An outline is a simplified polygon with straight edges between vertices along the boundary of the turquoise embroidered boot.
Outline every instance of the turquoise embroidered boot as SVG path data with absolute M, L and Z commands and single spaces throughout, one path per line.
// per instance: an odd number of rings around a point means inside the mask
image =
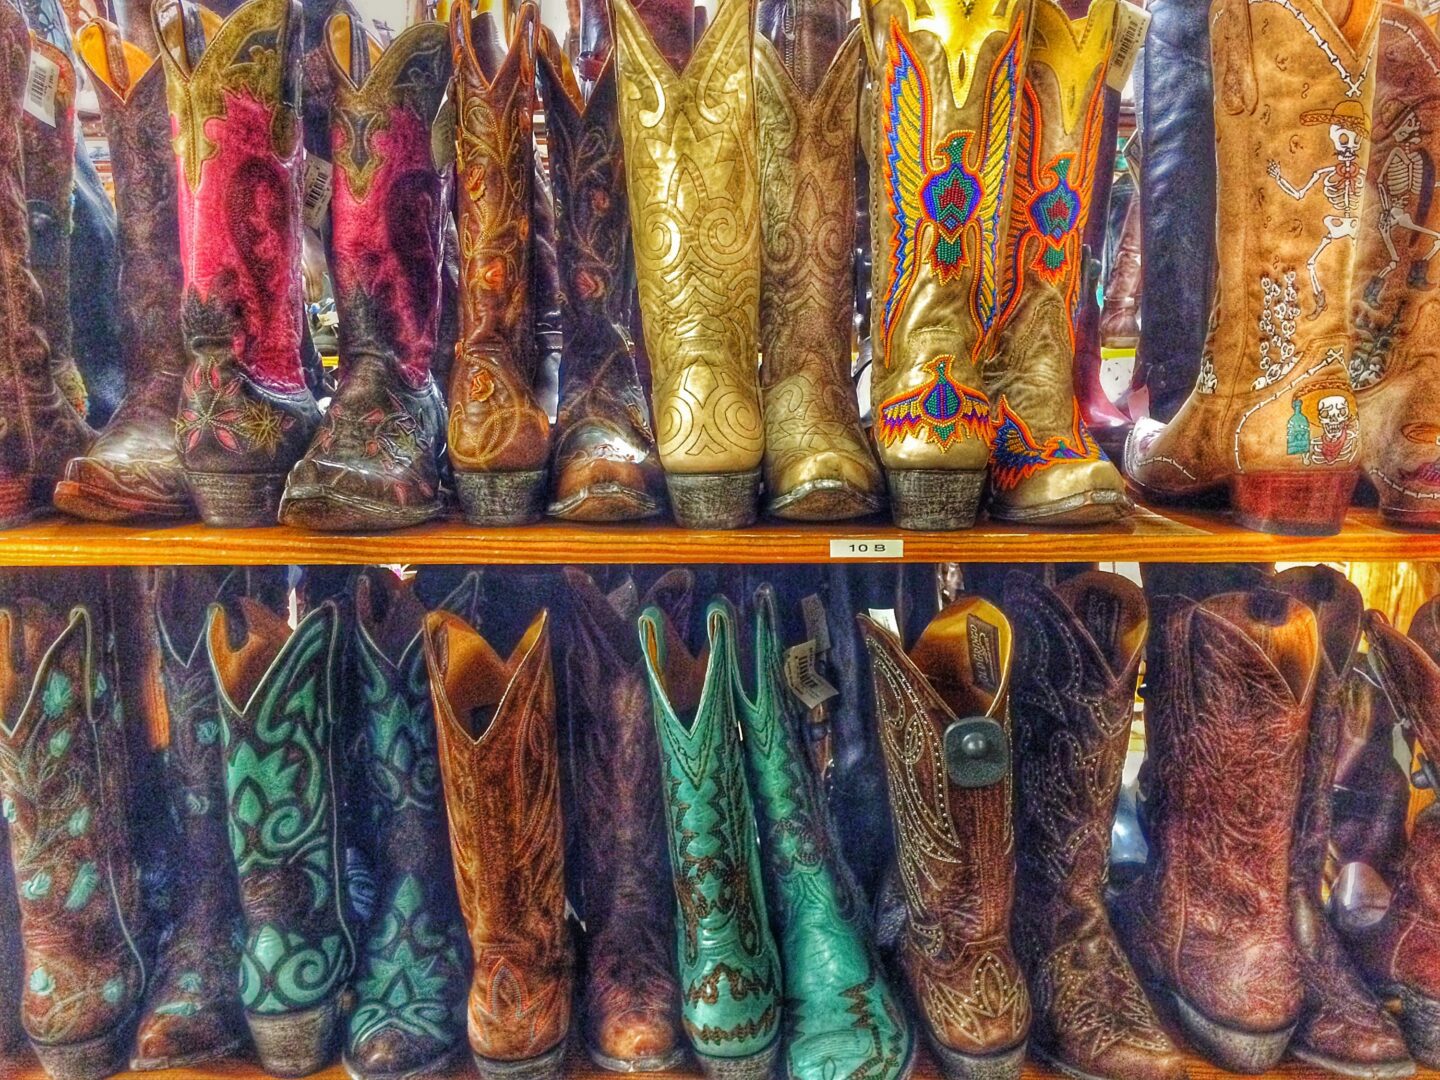
M 755 594 L 755 683 L 753 699 L 746 693 L 737 663 L 733 667 L 746 759 L 760 827 L 768 906 L 781 953 L 784 974 L 786 1069 L 789 1080 L 833 1079 L 895 1080 L 910 1073 L 914 1034 L 871 946 L 871 930 L 858 887 L 835 851 L 828 814 L 799 739 L 785 681 L 773 590 L 766 584 Z M 738 661 L 738 651 L 731 647 L 728 654 Z
M 354 944 L 344 919 L 333 741 L 332 679 L 337 652 L 338 609 L 331 600 L 317 605 L 291 633 L 286 621 L 259 603 L 242 597 L 232 605 L 212 605 L 207 632 L 210 659 L 217 681 L 225 765 L 230 842 L 239 881 L 245 932 L 241 961 L 240 993 L 248 1024 L 264 1070 L 286 1078 L 316 1072 L 329 1061 L 340 1014 L 340 996 L 353 965 Z
M 434 1072 L 465 1048 L 464 1005 L 469 976 L 466 939 L 457 903 L 436 746 L 435 725 L 421 635 L 426 610 L 410 586 L 385 569 L 365 570 L 356 581 L 352 718 L 360 729 L 355 751 L 366 842 L 379 884 L 379 898 L 364 934 L 344 1060 L 348 1072 L 361 1080 L 391 1080 Z M 472 572 L 440 606 L 474 622 L 479 600 L 479 577 Z
M 123 733 L 88 609 L 79 605 L 66 617 L 39 601 L 23 600 L 0 610 L 0 811 L 8 824 L 11 859 L 19 902 L 25 974 L 20 1021 L 41 1065 L 51 1080 L 98 1080 L 124 1068 L 147 967 L 137 947 L 138 876 L 130 848 L 124 799 L 129 783 Z
M 639 632 L 654 709 L 677 914 L 677 934 L 683 1025 L 710 1080 L 769 1080 L 779 1048 L 781 977 L 779 957 L 767 920 L 754 821 L 739 742 L 732 668 L 733 634 L 729 604 L 717 598 L 706 611 L 710 649 L 693 658 L 659 607 L 648 607 L 639 618 Z

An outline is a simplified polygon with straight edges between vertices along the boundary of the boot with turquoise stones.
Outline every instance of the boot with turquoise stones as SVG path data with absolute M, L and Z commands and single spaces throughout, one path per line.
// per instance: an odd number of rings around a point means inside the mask
M 333 678 L 338 650 L 339 611 L 332 600 L 316 605 L 292 631 L 285 620 L 258 602 L 246 597 L 210 608 L 206 639 L 218 693 L 231 851 L 239 881 L 244 936 L 241 953 L 240 993 L 246 1019 L 264 1071 L 287 1078 L 316 1072 L 330 1062 L 340 1021 L 342 992 L 353 967 L 354 945 L 344 912 L 334 746 Z
M 638 623 L 657 732 L 676 910 L 676 931 L 683 1025 L 708 1080 L 769 1080 L 779 1052 L 782 992 L 780 960 L 767 917 L 755 823 L 740 744 L 733 670 L 733 615 L 727 602 L 717 598 L 706 610 L 708 649 L 693 657 L 674 626 L 657 606 L 645 609 Z
M 747 692 L 738 662 L 733 668 L 743 742 L 760 833 L 768 911 L 783 963 L 785 1074 L 789 1080 L 833 1079 L 897 1080 L 908 1075 L 913 1063 L 914 1033 L 871 945 L 873 935 L 858 887 L 837 853 L 825 805 L 799 736 L 797 709 L 784 675 L 784 657 L 772 588 L 765 584 L 755 593 L 754 689 Z M 730 647 L 726 653 L 738 660 L 738 649 Z
M 360 833 L 378 882 L 378 901 L 363 931 L 343 1062 L 353 1080 L 404 1080 L 433 1075 L 461 1057 L 466 1047 L 464 1010 L 469 978 L 468 944 L 458 909 L 436 745 L 435 727 L 421 632 L 426 611 L 410 583 L 382 568 L 364 570 L 356 581 L 350 716 L 359 729 L 352 751 Z M 471 573 L 439 606 L 473 623 L 478 618 L 479 576 Z

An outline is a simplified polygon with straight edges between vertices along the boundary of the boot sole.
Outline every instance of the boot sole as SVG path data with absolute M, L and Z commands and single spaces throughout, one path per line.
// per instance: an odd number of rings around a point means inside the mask
M 990 517 L 998 520 L 1029 524 L 1060 525 L 1104 524 L 1119 520 L 1135 510 L 1133 501 L 1121 491 L 1099 491 L 1081 493 L 1034 506 L 1010 506 L 992 500 L 989 510 Z
M 1056 1056 L 1044 1050 L 1032 1043 L 1028 1048 L 1030 1055 L 1038 1061 L 1073 1080 L 1121 1080 L 1121 1078 L 1088 1072 L 1066 1063 Z
M 205 524 L 217 527 L 259 527 L 277 524 L 279 509 L 287 474 L 234 473 L 205 473 L 186 470 L 186 482 L 197 510 Z
M 599 482 L 575 493 L 564 500 L 551 502 L 545 511 L 549 516 L 576 521 L 608 522 L 638 520 L 656 516 L 661 512 L 660 502 L 648 493 L 613 482 Z
M 886 471 L 892 514 L 896 526 L 904 529 L 950 531 L 970 528 L 975 524 L 986 479 L 986 470 L 932 470 L 899 469 Z
M 666 474 L 666 483 L 676 523 L 687 529 L 731 529 L 749 526 L 757 520 L 760 473 L 758 468 L 746 472 L 711 474 Z
M 355 1067 L 346 1055 L 342 1055 L 342 1065 L 347 1075 L 353 1080 L 418 1080 L 447 1074 L 463 1059 L 465 1048 L 463 1042 L 429 1062 L 401 1072 L 366 1072 Z
M 1416 1061 L 1428 1068 L 1440 1069 L 1440 1000 L 1427 997 L 1407 987 L 1397 985 L 1390 988 L 1389 992 L 1400 999 L 1402 1010 L 1398 1019 L 1409 1050 Z
M 769 515 L 783 519 L 801 521 L 841 521 L 875 514 L 883 510 L 883 500 L 842 480 L 825 478 L 808 481 L 770 500 L 766 510 Z
M 131 1058 L 130 1067 L 131 1071 L 152 1071 L 185 1068 L 216 1060 L 233 1056 L 239 1052 L 244 1044 L 244 1039 L 238 1037 L 230 1042 L 214 1048 L 179 1057 L 167 1058 Z
M 685 1057 L 685 1050 L 679 1046 L 668 1054 L 646 1058 L 628 1059 L 614 1058 L 601 1053 L 592 1046 L 587 1044 L 586 1051 L 593 1063 L 606 1071 L 620 1073 L 645 1073 L 662 1072 L 678 1069 Z
M 454 477 L 457 493 L 464 518 L 469 523 L 484 526 L 497 526 L 529 524 L 541 520 L 545 508 L 546 470 L 520 472 L 456 472 Z
M 499 1061 L 472 1054 L 476 1068 L 482 1080 L 561 1080 L 564 1073 L 565 1044 L 563 1040 L 560 1045 L 542 1055 L 517 1061 Z
M 766 1049 L 747 1057 L 724 1058 L 695 1054 L 707 1080 L 772 1080 L 780 1049 L 781 1039 L 777 1036 Z
M 308 1010 L 276 1016 L 245 1015 L 262 1066 L 267 1072 L 283 1077 L 302 1077 L 321 1070 L 331 1061 L 338 1029 L 339 1009 L 339 996 L 335 995 L 320 1005 Z
M 287 492 L 281 503 L 278 515 L 282 524 L 319 531 L 385 531 L 420 525 L 439 516 L 444 508 L 438 500 L 419 506 L 408 507 L 366 499 L 348 498 L 331 491 L 318 489 L 294 494 Z
M 1296 1024 L 1275 1031 L 1255 1033 L 1235 1030 L 1207 1018 L 1177 994 L 1172 994 L 1183 1030 L 1205 1057 L 1229 1071 L 1250 1074 L 1264 1073 L 1274 1068 L 1283 1057 Z
M 989 1055 L 975 1055 L 959 1052 L 940 1043 L 932 1033 L 929 1037 L 930 1044 L 938 1060 L 943 1074 L 949 1080 L 1016 1080 L 1020 1077 L 1027 1049 L 1025 1041 L 1012 1049 Z
M 99 1036 L 79 1043 L 64 1045 L 48 1045 L 31 1040 L 30 1044 L 46 1076 L 51 1080 L 102 1080 L 121 1071 L 125 1068 L 138 1014 L 134 1014 L 126 1022 Z
M 186 520 L 194 515 L 194 509 L 189 500 L 183 498 L 166 503 L 126 498 L 116 490 L 69 480 L 61 480 L 56 484 L 52 497 L 52 504 L 63 513 L 78 518 L 105 523 L 160 520 L 169 521 Z
M 1367 1064 L 1336 1059 L 1298 1047 L 1292 1046 L 1289 1052 L 1294 1058 L 1317 1066 L 1327 1071 L 1364 1080 L 1400 1080 L 1414 1075 L 1416 1068 L 1415 1062 L 1408 1059 L 1402 1061 Z

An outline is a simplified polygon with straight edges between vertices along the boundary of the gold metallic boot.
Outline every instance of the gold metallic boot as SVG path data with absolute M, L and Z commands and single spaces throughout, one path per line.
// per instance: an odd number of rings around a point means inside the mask
M 620 116 L 645 345 L 652 364 L 653 402 L 659 454 L 677 521 L 689 528 L 734 528 L 754 521 L 764 437 L 757 370 L 761 253 L 749 0 L 723 0 L 714 21 L 680 74 L 665 59 L 629 0 L 613 0 Z
M 778 47 L 762 34 L 755 35 L 753 55 L 760 158 L 763 279 L 760 316 L 765 437 L 764 469 L 768 512 L 776 516 L 800 520 L 838 520 L 873 513 L 882 508 L 883 479 L 862 426 L 850 369 L 854 301 L 855 193 L 854 155 L 861 55 L 859 30 L 844 38 L 843 9 L 832 4 L 811 18 L 795 17 L 796 41 Z
M 1005 520 L 1059 525 L 1112 521 L 1130 509 L 1122 478 L 1085 427 L 1074 391 L 1076 321 L 1082 285 L 1082 240 L 1091 211 L 1091 195 L 1102 155 L 1104 80 L 1114 42 L 1116 0 L 1096 0 L 1086 17 L 1072 21 L 1054 0 L 1035 0 L 1033 33 L 1020 112 L 1015 187 L 1003 265 L 1006 298 L 996 352 L 984 365 L 985 388 L 993 402 L 996 430 L 991 462 L 991 516 Z
M 1217 0 L 1211 12 L 1219 198 L 1218 288 L 1196 385 L 1179 412 L 1168 424 L 1142 420 L 1133 430 L 1125 450 L 1125 469 L 1133 485 L 1149 499 L 1187 499 L 1228 486 L 1235 515 L 1244 527 L 1285 534 L 1324 535 L 1339 531 L 1359 472 L 1360 422 L 1346 367 L 1350 352 L 1350 278 L 1370 145 L 1379 4 L 1342 34 L 1318 0 Z M 1356 16 L 1370 5 L 1359 0 Z
M 895 522 L 905 528 L 956 529 L 974 524 L 994 435 L 991 401 L 980 388 L 980 366 L 993 346 L 1000 306 L 999 275 L 1012 192 L 1016 123 L 1030 28 L 1030 0 L 1005 0 L 993 5 L 969 5 L 960 0 L 867 0 L 868 55 L 871 71 L 871 238 L 873 265 L 871 394 L 875 437 L 886 473 Z

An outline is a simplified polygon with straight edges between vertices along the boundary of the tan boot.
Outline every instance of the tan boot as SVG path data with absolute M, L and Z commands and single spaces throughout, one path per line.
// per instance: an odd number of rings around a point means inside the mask
M 1053 0 L 1035 0 L 1033 37 L 1020 113 L 1015 190 L 1005 251 L 1006 301 L 995 355 L 984 363 L 985 388 L 993 402 L 996 431 L 992 460 L 990 514 L 1003 520 L 1065 524 L 1111 521 L 1130 511 L 1122 479 L 1085 426 L 1074 391 L 1076 316 L 1082 284 L 1082 240 L 1091 209 L 1090 197 L 1101 156 L 1104 80 L 1114 40 L 1116 7 L 1112 0 L 1097 0 L 1086 17 L 1072 22 Z

